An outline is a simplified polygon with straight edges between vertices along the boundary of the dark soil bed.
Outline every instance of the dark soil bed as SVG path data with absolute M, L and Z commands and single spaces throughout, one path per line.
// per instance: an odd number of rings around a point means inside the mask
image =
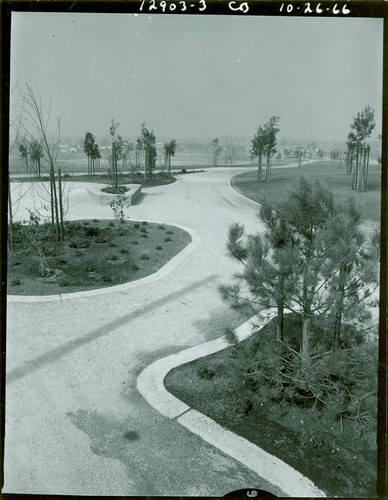
M 313 438 L 304 432 L 304 424 L 312 410 L 308 408 L 297 408 L 285 405 L 277 408 L 274 402 L 256 403 L 252 396 L 252 389 L 239 378 L 233 368 L 238 363 L 234 348 L 230 347 L 220 352 L 181 366 L 171 371 L 165 379 L 165 386 L 170 392 L 193 408 L 208 416 L 220 424 L 256 444 L 265 450 L 281 459 L 309 478 L 330 496 L 357 497 L 376 497 L 376 464 L 375 435 L 372 431 L 363 442 L 368 444 L 361 445 L 356 434 L 341 435 L 338 429 L 333 428 L 330 434 Z M 238 345 L 255 342 L 260 332 Z
M 47 295 L 89 290 L 117 285 L 139 279 L 154 273 L 190 243 L 191 239 L 190 235 L 181 229 L 173 226 L 127 221 L 118 225 L 112 220 L 90 220 L 65 223 L 66 238 L 63 242 L 53 241 L 50 225 L 27 225 L 15 224 L 14 233 L 14 250 L 8 252 L 8 293 L 14 295 Z

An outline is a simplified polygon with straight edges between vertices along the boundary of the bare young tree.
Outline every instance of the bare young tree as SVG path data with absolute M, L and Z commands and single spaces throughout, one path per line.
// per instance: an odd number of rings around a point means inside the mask
M 50 178 L 48 188 L 44 183 L 40 183 L 40 188 L 48 194 L 51 216 L 51 222 L 57 239 L 63 240 L 64 236 L 64 227 L 63 194 L 64 186 L 59 187 L 56 174 L 59 178 L 61 174 L 58 162 L 59 147 L 61 134 L 61 117 L 58 118 L 54 126 L 52 125 L 51 114 L 52 103 L 50 95 L 48 95 L 48 107 L 46 111 L 40 92 L 32 86 L 31 82 L 26 82 L 24 87 L 18 87 L 19 105 L 19 109 L 23 110 L 21 125 L 24 135 L 32 140 L 36 140 L 41 144 L 44 155 L 45 163 L 42 167 L 48 173 Z

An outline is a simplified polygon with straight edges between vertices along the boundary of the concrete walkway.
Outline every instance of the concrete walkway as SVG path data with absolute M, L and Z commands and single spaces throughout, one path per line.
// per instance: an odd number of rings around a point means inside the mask
M 227 323 L 236 328 L 240 322 L 219 297 L 217 290 L 219 283 L 227 281 L 237 268 L 226 256 L 225 245 L 228 226 L 233 221 L 243 223 L 249 232 L 260 229 L 256 205 L 233 192 L 228 185 L 228 177 L 242 170 L 226 168 L 179 177 L 176 183 L 147 191 L 141 205 L 130 207 L 129 214 L 135 219 L 158 220 L 191 228 L 200 236 L 202 242 L 187 259 L 159 279 L 139 286 L 105 295 L 78 297 L 68 300 L 44 302 L 9 302 L 7 312 L 7 381 L 6 404 L 5 481 L 3 492 L 41 494 L 165 496 L 221 496 L 236 489 L 257 488 L 281 493 L 256 474 L 150 406 L 136 389 L 136 377 L 155 360 L 219 337 Z M 110 208 L 91 203 L 85 196 L 85 187 L 78 185 L 70 193 L 69 218 L 95 218 L 110 217 Z M 23 203 L 31 207 L 30 190 L 22 199 L 17 217 L 23 218 Z

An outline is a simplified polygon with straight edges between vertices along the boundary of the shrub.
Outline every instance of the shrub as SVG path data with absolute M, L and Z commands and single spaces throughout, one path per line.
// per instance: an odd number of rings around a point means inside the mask
M 168 237 L 164 239 L 164 242 L 170 242 L 173 240 L 169 237 Z
M 156 250 L 163 250 L 163 247 L 160 245 L 159 244 L 156 248 Z
M 115 280 L 112 277 L 108 276 L 103 276 L 102 279 L 104 282 L 112 282 Z
M 75 256 L 77 257 L 81 257 L 84 256 L 84 252 L 80 250 L 76 250 L 75 252 Z
M 141 237 L 144 238 L 148 238 L 148 234 L 142 234 Z
M 101 189 L 101 191 L 102 191 L 109 194 L 123 194 L 129 191 L 129 190 L 126 186 L 122 186 L 122 185 L 117 187 L 117 191 L 114 187 L 110 186 Z
M 124 254 L 128 254 L 129 252 L 130 251 L 125 248 L 124 248 L 120 250 L 120 253 Z
M 129 242 L 133 245 L 138 245 L 138 241 L 134 240 L 134 241 Z
M 181 168 L 181 173 L 184 174 L 188 173 L 187 172 L 187 171 L 184 167 L 182 170 Z
M 118 260 L 118 257 L 116 255 L 112 255 L 107 259 L 110 260 L 114 261 Z
M 43 252 L 45 256 L 50 256 L 54 257 L 58 255 L 59 251 L 59 249 L 56 245 L 48 244 L 46 242 L 42 244 L 42 252 Z
M 114 247 L 112 248 L 117 247 L 117 244 L 115 242 L 111 242 L 107 245 L 110 247 Z
M 136 271 L 140 269 L 138 265 L 134 263 L 131 265 L 131 270 L 134 271 Z
M 21 262 L 17 261 L 15 261 L 10 264 L 13 266 L 17 266 L 21 265 Z
M 142 260 L 148 260 L 151 258 L 146 254 L 142 254 L 141 257 Z
M 91 226 L 87 228 L 85 228 L 85 235 L 89 237 L 95 237 L 99 235 L 100 233 L 100 228 L 99 228 L 95 226 Z
M 147 221 L 143 221 L 142 224 L 143 225 L 148 225 L 148 222 Z
M 114 225 L 114 223 L 113 222 L 109 222 L 108 226 L 109 225 L 111 227 L 115 226 Z
M 85 269 L 87 272 L 92 272 L 94 271 L 94 267 L 91 265 L 87 265 Z
M 70 285 L 70 280 L 69 282 L 68 278 L 64 277 L 58 280 L 58 285 L 61 287 L 65 287 Z
M 171 235 L 173 234 L 173 231 L 171 230 L 167 231 L 166 230 L 166 234 Z
M 84 226 L 88 226 L 89 225 L 89 221 L 84 221 L 83 224 Z
M 103 244 L 107 242 L 107 240 L 104 236 L 100 235 L 96 238 L 95 242 L 99 244 Z
M 58 259 L 56 262 L 57 265 L 63 265 L 67 264 L 67 261 L 63 259 Z
M 87 240 L 83 238 L 75 237 L 68 242 L 68 246 L 71 248 L 86 248 L 90 247 L 90 242 Z
M 21 284 L 21 283 L 20 279 L 15 278 L 11 280 L 10 285 L 12 286 L 16 286 Z
M 129 208 L 130 204 L 128 200 L 124 197 L 123 196 L 119 196 L 119 197 L 111 201 L 109 204 L 113 212 L 115 220 L 118 225 L 123 224 L 125 221 L 125 214 L 124 210 L 125 208 Z
M 140 228 L 140 232 L 145 233 L 147 233 L 147 229 L 145 228 Z
M 99 219 L 93 219 L 93 222 L 98 223 L 100 222 Z
M 165 228 L 165 226 L 163 225 L 159 225 L 158 224 L 157 229 L 162 230 L 166 229 Z
M 198 369 L 197 373 L 200 378 L 203 379 L 209 380 L 215 376 L 215 371 L 212 369 L 207 368 L 209 367 L 204 367 L 199 369 Z
M 140 226 L 140 224 L 139 223 L 135 223 L 134 226 L 135 228 L 139 228 Z

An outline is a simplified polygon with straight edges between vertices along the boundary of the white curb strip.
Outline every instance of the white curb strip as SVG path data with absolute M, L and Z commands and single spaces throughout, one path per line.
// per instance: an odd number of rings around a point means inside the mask
M 143 219 L 130 219 L 130 222 L 137 222 L 146 221 L 150 223 L 163 224 L 179 228 L 184 230 L 190 234 L 192 241 L 179 253 L 169 261 L 161 268 L 156 272 L 143 278 L 120 285 L 86 291 L 63 294 L 40 296 L 36 296 L 8 295 L 6 299 L 10 302 L 44 302 L 57 301 L 78 298 L 82 298 L 126 291 L 141 285 L 149 284 L 167 275 L 193 253 L 195 249 L 199 246 L 202 240 L 201 236 L 194 230 L 179 224 L 171 224 L 167 222 Z
M 176 367 L 227 348 L 229 344 L 223 336 L 215 340 L 190 348 L 156 361 L 144 369 L 137 379 L 137 389 L 152 406 L 163 415 L 171 419 L 176 418 L 179 423 L 206 441 L 241 463 L 275 486 L 279 487 L 286 495 L 294 497 L 326 497 L 325 493 L 317 488 L 310 480 L 281 460 L 266 452 L 256 445 L 221 426 L 208 417 L 193 409 L 167 391 L 164 385 L 164 380 L 169 371 Z M 257 330 L 255 325 L 259 320 L 261 328 L 277 314 L 273 308 L 261 313 L 259 318 L 255 317 L 241 325 L 235 332 L 240 342 L 251 335 Z

